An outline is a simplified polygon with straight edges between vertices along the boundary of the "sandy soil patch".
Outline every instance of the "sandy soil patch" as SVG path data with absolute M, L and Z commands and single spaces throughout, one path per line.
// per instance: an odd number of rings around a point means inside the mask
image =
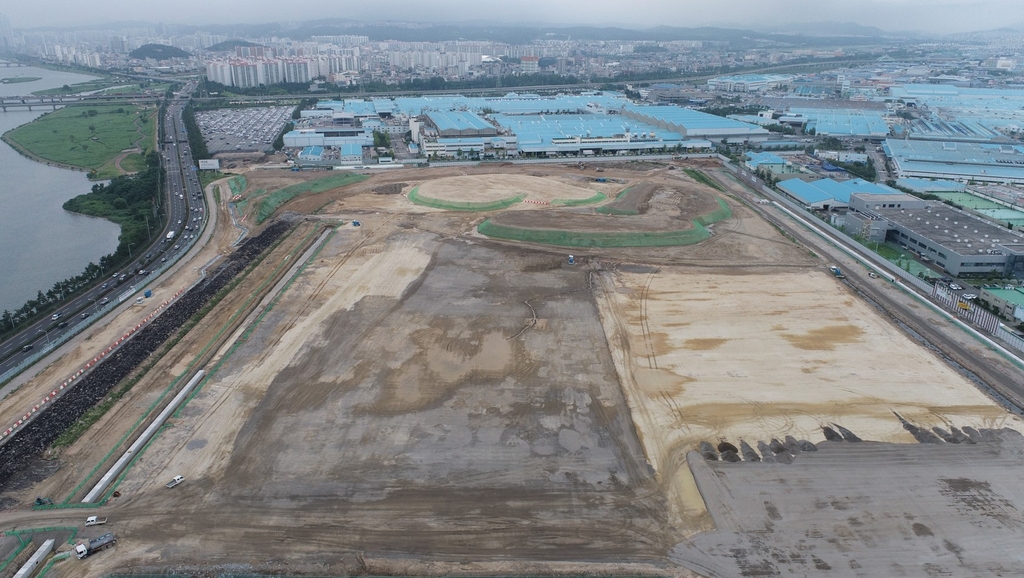
M 839 423 L 867 440 L 916 443 L 891 412 L 895 411 L 920 425 L 992 427 L 1021 423 L 934 355 L 911 340 L 822 271 L 808 271 L 777 274 L 726 275 L 666 270 L 648 273 L 603 273 L 601 279 L 604 293 L 598 302 L 621 380 L 650 461 L 662 476 L 674 480 L 675 492 L 685 517 L 700 519 L 703 506 L 682 459 L 702 440 L 756 443 L 790 435 L 815 442 L 823 441 L 822 424 Z

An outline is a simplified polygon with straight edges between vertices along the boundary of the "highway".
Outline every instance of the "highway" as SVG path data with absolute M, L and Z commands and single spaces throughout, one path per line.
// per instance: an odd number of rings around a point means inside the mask
M 66 333 L 75 331 L 108 302 L 116 302 L 119 296 L 129 289 L 140 275 L 140 271 L 157 267 L 180 256 L 181 235 L 196 235 L 203 222 L 205 207 L 197 172 L 188 145 L 182 112 L 194 87 L 190 83 L 182 90 L 181 95 L 169 104 L 164 123 L 164 142 L 160 143 L 160 154 L 167 178 L 165 184 L 167 221 L 162 231 L 152 236 L 154 243 L 147 247 L 134 247 L 132 253 L 134 259 L 119 269 L 98 285 L 63 304 L 56 312 L 54 317 L 48 317 L 29 326 L 16 335 L 0 344 L 0 376 Z M 173 241 L 166 241 L 168 233 L 173 233 Z

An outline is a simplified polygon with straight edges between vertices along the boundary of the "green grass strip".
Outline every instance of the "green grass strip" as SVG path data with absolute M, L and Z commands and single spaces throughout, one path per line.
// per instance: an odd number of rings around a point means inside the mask
M 608 198 L 604 193 L 599 192 L 592 196 L 584 199 L 556 199 L 551 201 L 551 205 L 570 206 L 578 206 L 592 204 L 602 202 Z
M 719 208 L 705 215 L 697 217 L 694 221 L 696 224 L 707 225 L 715 223 L 729 218 L 732 216 L 732 212 L 729 206 L 720 198 L 716 198 Z
M 418 194 L 418 186 L 410 191 L 408 196 L 409 200 L 416 204 L 440 209 L 460 211 L 493 211 L 507 208 L 524 200 L 527 196 L 523 194 L 514 197 L 496 201 L 484 202 L 452 201 L 446 201 L 422 196 Z
M 347 173 L 348 174 L 333 175 L 319 179 L 288 186 L 273 192 L 263 199 L 256 213 L 257 224 L 260 224 L 273 215 L 279 207 L 298 196 L 307 193 L 317 193 L 363 181 L 369 177 L 361 174 Z
M 688 168 L 684 168 L 684 172 L 689 176 L 698 182 L 720 191 L 725 192 L 724 188 L 701 171 L 696 169 Z
M 567 247 L 601 248 L 675 246 L 694 244 L 708 238 L 711 234 L 701 225 L 695 222 L 693 229 L 682 231 L 627 232 L 602 232 L 545 230 L 520 228 L 495 224 L 488 218 L 478 226 L 478 232 L 491 237 Z

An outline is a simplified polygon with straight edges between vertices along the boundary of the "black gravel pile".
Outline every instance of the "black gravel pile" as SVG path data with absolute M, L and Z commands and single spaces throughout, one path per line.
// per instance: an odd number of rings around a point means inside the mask
M 271 225 L 259 235 L 248 240 L 202 283 L 197 285 L 181 296 L 160 315 L 98 364 L 87 374 L 75 382 L 75 386 L 14 434 L 0 448 L 0 490 L 4 489 L 13 474 L 27 467 L 30 459 L 38 455 L 89 409 L 100 401 L 119 383 L 174 334 L 221 289 L 250 264 L 290 228 L 290 223 L 279 221 Z

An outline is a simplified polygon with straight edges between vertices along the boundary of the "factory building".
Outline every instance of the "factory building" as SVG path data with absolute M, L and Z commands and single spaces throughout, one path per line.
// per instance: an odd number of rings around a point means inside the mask
M 896 193 L 888 195 L 852 194 L 849 205 L 851 210 L 846 216 L 847 227 L 873 241 L 887 241 L 919 256 L 922 262 L 933 262 L 938 267 L 953 276 L 976 274 L 1010 276 L 1024 274 L 1024 236 L 939 202 L 926 201 L 910 195 Z
M 747 123 L 676 106 L 659 105 L 651 106 L 639 106 L 627 103 L 621 110 L 622 116 L 676 133 L 684 138 L 705 139 L 717 142 L 723 139 L 736 143 L 765 141 L 771 133 L 766 129 Z
M 715 91 L 738 92 L 759 92 L 780 87 L 792 81 L 793 77 L 788 75 L 769 75 L 750 74 L 746 75 L 736 75 L 719 77 L 708 80 L 707 86 L 708 90 Z
M 497 128 L 475 113 L 468 111 L 455 110 L 457 111 L 429 111 L 424 115 L 428 123 L 436 130 L 438 135 L 445 138 L 462 137 L 496 136 L 498 132 Z
M 1010 144 L 985 144 L 942 141 L 900 140 L 889 139 L 884 142 L 883 149 L 894 165 L 896 176 L 900 178 L 913 177 L 940 179 L 967 180 L 1000 183 L 1024 183 L 1024 147 Z
M 851 196 L 857 193 L 872 195 L 882 195 L 899 194 L 899 191 L 884 185 L 879 185 L 859 178 L 850 180 L 840 181 L 829 179 L 806 181 L 799 179 L 792 179 L 781 182 L 777 185 L 780 190 L 805 207 L 814 210 L 828 210 L 843 209 L 850 206 Z

